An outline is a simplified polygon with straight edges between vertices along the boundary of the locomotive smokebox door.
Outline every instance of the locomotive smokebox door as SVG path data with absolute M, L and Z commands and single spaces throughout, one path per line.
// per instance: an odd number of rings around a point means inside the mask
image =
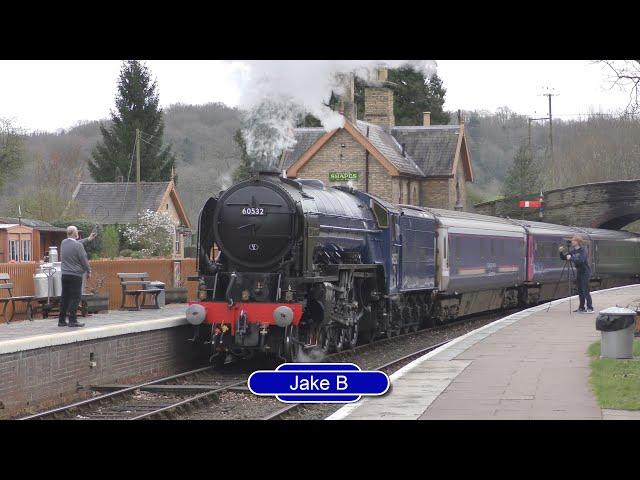
M 267 268 L 276 264 L 289 253 L 295 241 L 296 219 L 297 212 L 294 204 L 287 192 L 271 182 L 263 181 L 245 189 L 248 182 L 241 183 L 227 190 L 219 200 L 219 207 L 215 214 L 214 223 L 215 235 L 220 247 L 233 263 L 250 268 Z

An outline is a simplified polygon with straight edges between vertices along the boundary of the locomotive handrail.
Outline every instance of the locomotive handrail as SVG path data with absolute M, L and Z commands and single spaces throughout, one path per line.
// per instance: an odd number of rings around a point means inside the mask
M 335 230 L 349 232 L 372 233 L 378 233 L 382 231 L 379 229 L 374 230 L 368 229 L 362 229 L 350 227 L 342 227 L 329 225 L 325 225 L 321 224 L 320 227 L 326 229 L 331 230 Z

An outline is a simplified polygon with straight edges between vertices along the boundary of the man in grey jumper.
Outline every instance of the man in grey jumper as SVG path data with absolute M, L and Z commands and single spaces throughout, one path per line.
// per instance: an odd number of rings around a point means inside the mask
M 77 311 L 82 292 L 82 279 L 85 272 L 90 279 L 91 270 L 83 243 L 93 240 L 96 236 L 94 232 L 86 239 L 78 240 L 78 229 L 74 226 L 67 227 L 67 239 L 63 240 L 60 249 L 62 281 L 62 293 L 60 303 L 60 311 L 59 315 L 58 326 L 62 327 L 67 326 L 66 319 L 67 311 L 69 314 L 69 327 L 83 327 L 84 323 L 77 322 Z

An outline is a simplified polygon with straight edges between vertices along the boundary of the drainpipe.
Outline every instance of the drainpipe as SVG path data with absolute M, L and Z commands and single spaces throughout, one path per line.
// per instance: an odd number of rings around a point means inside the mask
M 365 192 L 368 193 L 369 191 L 369 153 L 368 149 L 365 149 Z M 367 126 L 366 135 L 367 139 L 369 136 L 369 126 Z

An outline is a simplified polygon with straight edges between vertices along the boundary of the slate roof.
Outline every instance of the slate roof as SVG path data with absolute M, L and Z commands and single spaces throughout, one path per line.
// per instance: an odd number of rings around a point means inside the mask
M 424 176 L 423 171 L 417 166 L 408 150 L 405 150 L 405 156 L 402 155 L 402 146 L 392 135 L 379 126 L 358 120 L 356 123 L 358 130 L 365 136 L 367 136 L 367 127 L 369 131 L 368 140 L 402 173 L 420 176 Z
M 460 131 L 460 125 L 438 125 L 426 127 L 421 126 L 393 127 L 390 132 L 379 126 L 358 120 L 355 125 L 365 138 L 369 129 L 368 139 L 401 173 L 419 176 L 448 176 L 452 174 L 454 160 L 458 143 Z M 294 133 L 297 143 L 285 152 L 282 159 L 280 169 L 288 169 L 326 132 L 322 127 L 316 128 L 301 128 L 295 129 Z M 402 155 L 402 144 L 405 144 L 405 156 Z
M 56 227 L 44 221 L 25 218 L 20 219 L 12 217 L 0 217 L 0 224 L 5 224 L 5 229 L 7 224 L 17 225 L 21 223 L 22 225 L 42 231 L 62 232 L 66 232 L 66 228 Z
M 321 127 L 317 127 L 315 128 L 298 128 L 294 129 L 294 137 L 296 141 L 296 144 L 285 152 L 282 159 L 280 170 L 287 169 L 301 157 L 320 137 L 327 132 Z
M 102 224 L 128 224 L 137 222 L 136 195 L 136 183 L 112 182 L 90 183 L 81 182 L 74 193 L 73 197 L 86 215 Z M 161 201 L 171 182 L 141 182 L 140 208 L 141 212 L 149 209 L 155 212 L 159 209 Z
M 405 151 L 423 171 L 425 176 L 440 176 L 451 175 L 460 132 L 460 125 L 439 125 L 426 127 L 415 126 L 399 127 L 393 127 L 391 133 L 400 144 L 405 144 Z

